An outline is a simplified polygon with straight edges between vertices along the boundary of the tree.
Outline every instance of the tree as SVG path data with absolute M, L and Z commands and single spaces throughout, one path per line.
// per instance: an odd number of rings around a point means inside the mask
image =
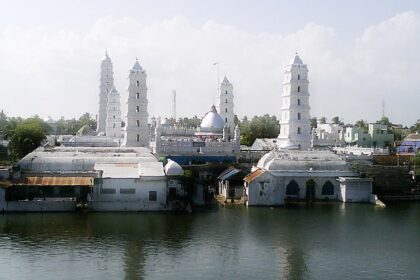
M 274 138 L 278 136 L 279 132 L 279 123 L 276 116 L 271 116 L 267 114 L 261 117 L 255 116 L 250 122 L 247 117 L 243 118 L 242 122 L 240 122 L 241 136 L 241 144 L 250 146 L 254 142 L 256 138 Z
M 322 117 L 319 119 L 319 123 L 322 124 L 326 124 L 327 119 L 325 118 L 327 117 Z
M 389 126 L 391 124 L 388 118 L 388 117 L 383 116 L 377 123 Z
M 317 125 L 318 121 L 316 117 L 314 117 L 310 119 L 311 127 L 311 129 L 317 128 Z
M 365 132 L 369 131 L 368 130 L 368 125 L 366 121 L 361 119 L 362 120 L 360 120 L 355 123 L 355 127 L 357 127 L 361 129 Z
M 22 123 L 17 124 L 10 139 L 10 143 L 12 151 L 13 156 L 16 158 L 20 158 L 31 152 L 36 148 L 40 146 L 41 142 L 46 138 L 46 133 L 45 128 L 39 118 L 31 118 L 20 122 Z

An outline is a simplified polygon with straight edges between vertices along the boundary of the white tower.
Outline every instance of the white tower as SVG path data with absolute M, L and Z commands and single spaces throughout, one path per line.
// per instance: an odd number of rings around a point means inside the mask
M 108 95 L 107 110 L 106 129 L 105 131 L 107 136 L 112 138 L 119 139 L 121 138 L 121 114 L 120 95 L 116 89 L 114 85 Z
M 310 108 L 309 104 L 308 79 L 308 72 L 307 65 L 303 63 L 297 54 L 296 54 L 289 65 L 285 67 L 285 76 L 283 86 L 282 103 L 280 121 L 280 133 L 278 137 L 278 148 L 301 149 L 309 149 L 311 145 L 310 116 L 309 114 Z
M 137 59 L 133 67 L 129 72 L 129 80 L 128 93 L 126 122 L 123 146 L 130 147 L 149 147 L 149 138 L 148 115 L 147 107 L 148 103 L 147 96 L 146 77 L 146 73 L 139 63 Z
M 99 103 L 99 108 L 97 120 L 97 132 L 104 132 L 106 128 L 107 97 L 112 88 L 114 83 L 113 72 L 113 66 L 109 56 L 107 51 L 101 62 L 100 84 Z
M 234 106 L 233 101 L 234 96 L 233 93 L 233 86 L 225 76 L 221 84 L 220 83 L 220 88 L 218 94 L 216 103 L 217 111 L 224 121 L 228 129 L 228 133 L 229 137 L 232 137 L 234 132 L 235 127 L 234 120 L 234 114 L 233 110 Z

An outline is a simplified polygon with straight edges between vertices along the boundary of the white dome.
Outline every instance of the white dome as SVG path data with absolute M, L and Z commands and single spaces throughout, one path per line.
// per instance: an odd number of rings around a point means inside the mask
M 165 166 L 165 174 L 171 176 L 180 176 L 184 174 L 183 168 L 177 163 L 174 161 L 170 159 L 168 159 L 168 163 Z
M 218 129 L 223 130 L 225 123 L 221 116 L 218 114 L 216 109 L 214 105 L 213 104 L 211 111 L 210 111 L 206 114 L 202 120 L 200 127 L 203 128 L 214 129 Z
M 298 64 L 302 65 L 303 63 L 298 54 L 296 53 L 295 57 L 291 60 L 290 64 L 294 65 Z
M 143 69 L 139 63 L 137 58 L 136 61 L 133 67 L 132 66 L 132 70 L 143 71 Z

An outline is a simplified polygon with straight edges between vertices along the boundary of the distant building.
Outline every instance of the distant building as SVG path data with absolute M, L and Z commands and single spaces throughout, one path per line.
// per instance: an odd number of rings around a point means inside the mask
M 374 123 L 370 123 L 368 126 L 368 130 L 366 133 L 363 129 L 356 127 L 347 127 L 345 131 L 344 138 L 346 145 L 354 145 L 360 147 L 372 147 L 376 148 L 376 147 L 380 148 L 389 147 L 393 145 L 394 139 L 394 135 L 388 131 L 387 125 L 380 124 Z
M 405 138 L 404 139 L 399 147 L 397 147 L 397 153 L 400 154 L 413 154 L 413 155 L 419 152 L 420 152 L 420 134 L 416 133 L 412 133 L 414 134 L 410 134 Z
M 308 70 L 307 65 L 303 63 L 297 53 L 290 63 L 285 68 L 283 87 L 282 102 L 280 112 L 280 132 L 277 143 L 279 148 L 292 148 L 305 150 L 311 148 L 310 112 L 308 85 Z
M 127 112 L 123 146 L 128 147 L 149 147 L 149 137 L 148 114 L 148 104 L 146 80 L 147 76 L 145 71 L 136 59 L 135 64 L 129 72 L 129 84 L 128 89 Z
M 322 124 L 318 123 L 316 128 L 313 129 L 312 146 L 315 147 L 324 147 L 339 146 L 344 143 L 344 129 L 342 125 L 338 124 Z

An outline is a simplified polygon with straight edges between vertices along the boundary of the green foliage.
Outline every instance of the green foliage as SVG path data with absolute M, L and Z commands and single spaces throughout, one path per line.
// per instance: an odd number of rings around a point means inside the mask
M 344 125 L 344 122 L 340 121 L 340 120 L 339 116 L 336 116 L 332 118 L 332 123 L 335 124 Z
M 357 127 L 361 129 L 365 132 L 369 131 L 368 130 L 368 125 L 366 121 L 364 120 L 360 120 L 355 123 L 355 127 Z
M 319 123 L 322 124 L 326 124 L 327 119 L 325 118 L 327 117 L 322 117 L 319 119 Z
M 200 119 L 196 116 L 195 116 L 191 118 L 186 117 L 178 119 L 178 125 L 181 127 L 191 128 L 195 128 L 199 127 L 201 123 L 201 119 Z
M 63 116 L 57 122 L 56 134 L 59 135 L 75 135 L 77 131 L 85 125 L 88 125 L 91 129 L 95 130 L 97 125 L 96 120 L 88 113 L 84 113 L 77 121 L 75 118 L 66 120 Z
M 311 129 L 316 128 L 317 128 L 317 125 L 318 121 L 316 117 L 314 117 L 310 119 L 311 127 Z
M 279 123 L 276 116 L 271 116 L 267 114 L 260 117 L 255 116 L 250 122 L 247 117 L 243 118 L 242 122 L 240 122 L 241 136 L 241 144 L 250 146 L 254 142 L 256 138 L 274 138 L 278 136 L 279 132 Z
M 381 118 L 377 123 L 384 125 L 390 126 L 389 125 L 391 124 L 388 118 L 388 117 L 385 116 Z
M 14 129 L 13 134 L 10 139 L 10 144 L 12 151 L 12 155 L 16 158 L 20 158 L 24 156 L 32 151 L 40 145 L 42 141 L 46 138 L 46 134 L 48 129 L 39 118 L 36 117 L 27 119 L 16 125 Z

